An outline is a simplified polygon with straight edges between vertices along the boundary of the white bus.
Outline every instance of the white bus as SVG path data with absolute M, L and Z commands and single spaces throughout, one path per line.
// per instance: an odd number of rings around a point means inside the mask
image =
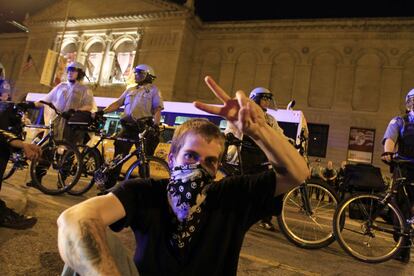
M 164 101 L 164 108 L 161 112 L 162 116 L 161 122 L 165 125 L 173 127 L 181 124 L 187 120 L 193 118 L 206 118 L 218 126 L 222 130 L 226 129 L 227 121 L 221 117 L 209 114 L 196 108 L 191 102 L 180 102 Z M 284 131 L 285 135 L 299 143 L 300 135 L 305 121 L 302 112 L 297 110 L 290 110 L 280 109 L 276 110 L 268 109 L 268 113 L 277 119 L 279 125 Z M 106 119 L 105 129 L 109 135 L 118 131 L 120 127 L 119 119 L 120 119 L 123 109 L 109 114 L 105 114 Z M 101 109 L 114 102 L 118 98 L 102 97 L 95 97 L 96 105 Z M 35 124 L 44 124 L 43 114 L 43 110 L 41 109 L 31 113 L 32 123 Z M 25 101 L 37 101 L 43 98 L 46 95 L 42 93 L 28 93 Z M 168 141 L 172 137 L 164 137 L 164 142 Z M 170 136 L 167 132 L 165 136 Z

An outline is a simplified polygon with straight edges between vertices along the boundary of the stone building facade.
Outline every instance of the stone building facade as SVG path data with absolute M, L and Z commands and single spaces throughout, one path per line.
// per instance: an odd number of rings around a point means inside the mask
M 348 141 L 351 127 L 375 130 L 374 164 L 384 167 L 380 161 L 382 135 L 390 119 L 404 111 L 404 98 L 409 89 L 414 88 L 414 18 L 287 20 L 204 23 L 194 14 L 191 0 L 188 5 L 179 5 L 160 0 L 120 1 L 94 0 L 62 0 L 34 15 L 25 22 L 31 31 L 27 34 L 0 34 L 0 60 L 16 81 L 16 89 L 21 96 L 28 92 L 47 92 L 51 88 L 38 83 L 48 49 L 67 54 L 82 63 L 94 56 L 93 78 L 90 83 L 96 96 L 118 97 L 126 86 L 114 74 L 119 58 L 128 59 L 130 64 L 147 63 L 154 67 L 157 77 L 156 83 L 160 88 L 166 100 L 179 101 L 192 101 L 196 99 L 217 103 L 215 99 L 203 82 L 203 76 L 212 75 L 231 95 L 238 89 L 248 92 L 257 86 L 269 87 L 276 98 L 279 108 L 284 108 L 291 99 L 296 99 L 296 109 L 303 111 L 309 123 L 329 127 L 326 157 L 338 164 L 347 157 Z M 29 55 L 36 66 L 23 69 Z

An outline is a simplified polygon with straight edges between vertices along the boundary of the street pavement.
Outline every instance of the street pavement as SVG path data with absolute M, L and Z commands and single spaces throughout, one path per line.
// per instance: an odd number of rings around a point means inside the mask
M 92 196 L 96 195 L 97 191 L 93 188 L 86 195 L 78 197 L 68 195 L 52 196 L 46 195 L 34 188 L 29 188 L 24 185 L 29 178 L 28 170 L 18 172 L 9 179 L 3 182 L 3 187 L 0 195 L 10 207 L 21 213 L 34 215 L 38 218 L 38 222 L 32 229 L 24 230 L 15 230 L 0 227 L 0 276 L 7 275 L 59 275 L 63 265 L 57 249 L 57 231 L 56 220 L 60 213 L 67 208 Z M 238 275 L 353 275 L 414 275 L 414 262 L 403 264 L 393 260 L 379 264 L 368 264 L 357 261 L 345 254 L 336 242 L 325 248 L 316 250 L 307 250 L 296 247 L 287 241 L 277 228 L 275 232 L 270 232 L 255 225 L 247 233 L 239 259 Z M 135 246 L 135 242 L 131 231 L 126 229 L 116 234 L 132 253 Z

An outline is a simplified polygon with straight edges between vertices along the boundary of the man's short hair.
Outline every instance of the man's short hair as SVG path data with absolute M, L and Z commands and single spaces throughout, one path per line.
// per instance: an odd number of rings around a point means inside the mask
M 220 143 L 222 150 L 220 154 L 220 159 L 224 151 L 224 145 L 225 139 L 219 128 L 214 124 L 209 121 L 209 120 L 201 118 L 197 118 L 195 119 L 191 119 L 185 122 L 181 125 L 177 127 L 174 133 L 171 144 L 170 153 L 174 156 L 176 156 L 184 144 L 186 138 L 188 134 L 196 134 L 201 136 L 209 143 L 215 139 Z

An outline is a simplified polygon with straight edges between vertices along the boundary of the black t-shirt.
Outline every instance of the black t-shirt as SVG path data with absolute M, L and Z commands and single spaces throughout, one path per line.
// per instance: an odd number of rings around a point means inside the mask
M 226 178 L 210 186 L 203 209 L 206 215 L 203 226 L 194 234 L 190 243 L 189 254 L 184 258 L 177 256 L 170 245 L 170 234 L 171 221 L 173 214 L 168 203 L 166 187 L 168 180 L 131 180 L 123 182 L 113 192 L 120 200 L 126 210 L 126 217 L 110 226 L 115 231 L 119 231 L 124 227 L 130 226 L 134 232 L 137 244 L 134 260 L 141 276 L 146 275 L 236 275 L 239 255 L 245 234 L 252 225 L 265 216 L 278 215 L 281 210 L 283 196 L 274 197 L 276 178 L 273 170 L 259 174 Z

